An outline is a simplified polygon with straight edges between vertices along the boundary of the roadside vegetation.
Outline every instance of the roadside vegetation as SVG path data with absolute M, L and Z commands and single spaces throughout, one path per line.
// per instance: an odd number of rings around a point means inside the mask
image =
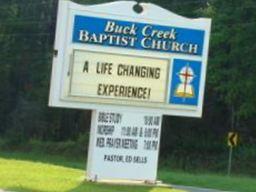
M 38 152 L 32 152 L 28 153 L 20 152 L 0 152 L 0 188 L 21 192 L 54 192 L 104 192 L 131 192 L 135 191 L 142 192 L 186 192 L 181 190 L 176 190 L 169 188 L 156 187 L 126 186 L 106 185 L 93 183 L 85 181 L 85 170 L 86 164 L 85 159 L 78 159 L 73 156 L 67 157 L 56 155 L 51 155 Z M 233 176 L 229 177 L 219 174 L 197 173 L 186 173 L 182 171 L 172 170 L 168 168 L 160 167 L 158 174 L 158 179 L 162 180 L 164 183 L 212 188 L 231 191 L 244 192 L 255 192 L 256 179 L 243 176 Z

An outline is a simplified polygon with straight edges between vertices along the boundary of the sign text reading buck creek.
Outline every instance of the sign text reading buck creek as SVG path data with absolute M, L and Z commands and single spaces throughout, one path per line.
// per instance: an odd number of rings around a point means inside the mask
M 146 50 L 150 50 L 168 52 L 179 53 L 193 55 L 202 55 L 204 36 L 204 31 L 200 30 L 191 29 L 187 29 L 175 27 L 155 25 L 141 23 L 122 21 L 99 18 L 84 16 L 75 16 L 75 20 L 73 38 L 73 42 L 80 43 L 97 44 L 101 45 Z

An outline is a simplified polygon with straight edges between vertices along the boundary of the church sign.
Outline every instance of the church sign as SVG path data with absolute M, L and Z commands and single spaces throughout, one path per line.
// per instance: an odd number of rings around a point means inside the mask
M 109 179 L 125 179 L 149 181 L 154 183 L 156 179 L 160 142 L 161 126 L 163 115 L 170 115 L 196 117 L 201 117 L 205 85 L 206 71 L 210 32 L 211 20 L 205 18 L 191 19 L 180 16 L 151 3 L 140 3 L 142 10 L 140 14 L 133 9 L 137 3 L 133 1 L 119 1 L 96 5 L 81 5 L 65 0 L 60 0 L 58 12 L 56 32 L 49 104 L 50 106 L 93 110 L 87 163 L 87 179 L 94 181 Z
M 211 20 L 203 18 L 195 19 L 190 19 L 182 17 L 150 3 L 140 3 L 145 10 L 140 14 L 135 12 L 132 7 L 137 3 L 129 1 L 116 2 L 90 6 L 86 6 L 67 1 L 60 1 L 55 44 L 55 55 L 53 63 L 52 77 L 49 106 L 86 109 L 119 109 L 123 106 L 127 111 L 150 112 L 156 112 L 162 114 L 183 116 L 200 117 L 202 112 L 210 31 Z

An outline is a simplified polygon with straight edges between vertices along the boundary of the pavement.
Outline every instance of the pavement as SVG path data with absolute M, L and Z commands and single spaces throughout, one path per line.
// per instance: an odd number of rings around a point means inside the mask
M 179 189 L 188 192 L 232 192 L 230 191 L 223 191 L 214 189 L 204 188 L 190 186 L 186 186 L 176 185 L 162 183 L 161 181 L 157 181 L 156 183 L 152 183 L 149 181 L 140 181 L 122 180 L 101 180 L 97 182 L 108 184 L 125 185 L 133 185 L 150 186 L 167 187 L 175 189 Z
M 172 185 L 171 185 L 174 189 L 178 189 L 183 190 L 187 192 L 232 192 L 230 191 L 222 191 L 214 189 L 202 188 L 195 187 L 189 186 Z

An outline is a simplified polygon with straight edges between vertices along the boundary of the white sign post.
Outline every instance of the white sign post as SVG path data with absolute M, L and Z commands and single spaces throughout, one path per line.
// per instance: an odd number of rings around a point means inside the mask
M 89 151 L 87 170 L 88 179 L 93 181 L 109 179 L 147 180 L 145 181 L 155 182 L 157 174 L 158 154 L 159 152 L 161 124 L 162 116 L 159 114 L 135 113 L 123 112 L 103 111 L 99 110 L 93 112 Z
M 140 3 L 143 12 L 139 13 L 134 11 L 134 6 L 138 4 L 133 1 L 121 1 L 89 6 L 81 5 L 65 0 L 60 0 L 59 4 L 55 44 L 55 55 L 53 62 L 49 106 L 93 110 L 88 166 L 88 176 L 90 180 L 111 179 L 156 180 L 156 175 L 160 133 L 161 118 L 163 114 L 194 117 L 201 117 L 202 112 L 210 32 L 211 20 L 203 18 L 195 19 L 184 18 L 160 7 L 150 3 Z M 152 121 L 156 124 L 147 124 L 147 120 Z

